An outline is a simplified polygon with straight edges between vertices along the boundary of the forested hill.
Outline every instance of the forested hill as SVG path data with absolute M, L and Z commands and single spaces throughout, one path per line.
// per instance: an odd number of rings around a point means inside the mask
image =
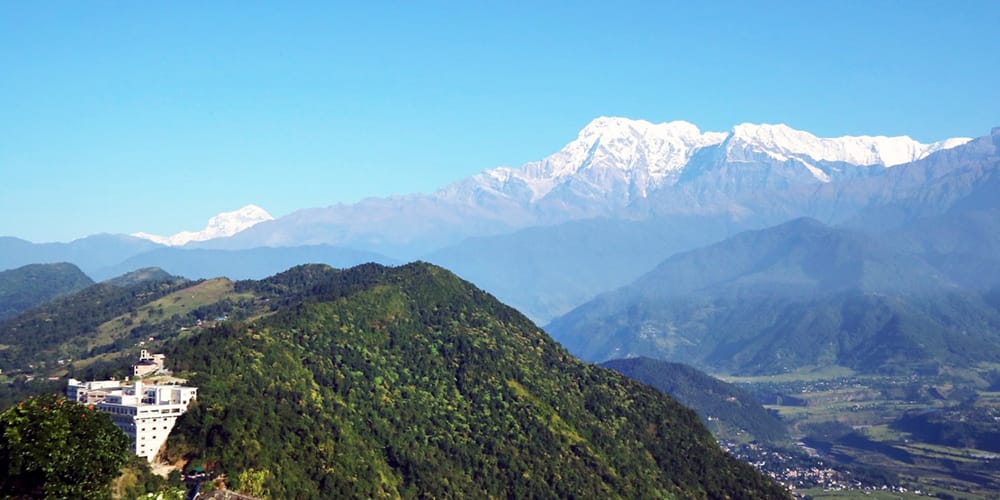
M 685 364 L 675 363 L 644 357 L 610 360 L 601 365 L 656 388 L 670 395 L 683 404 L 692 408 L 705 419 L 715 419 L 708 424 L 714 426 L 716 434 L 743 440 L 779 441 L 788 438 L 787 430 L 782 422 L 768 411 L 748 392 L 732 384 L 724 382 Z
M 29 310 L 24 313 L 0 323 L 0 361 L 6 370 L 23 369 L 62 357 L 76 359 L 92 353 L 92 342 L 102 324 L 172 292 L 191 285 L 191 281 L 169 275 L 159 269 L 142 269 L 115 279 L 96 284 Z
M 522 315 L 440 267 L 419 263 L 396 268 L 368 265 L 337 272 L 304 265 L 258 286 L 289 286 L 309 291 L 280 306 L 275 314 L 247 323 L 226 322 L 209 331 L 179 340 L 167 354 L 175 369 L 191 375 L 190 383 L 200 387 L 199 398 L 172 433 L 166 452 L 171 459 L 186 458 L 194 463 L 213 462 L 233 488 L 261 480 L 256 492 L 275 498 L 414 497 L 739 498 L 786 498 L 788 493 L 752 468 L 724 454 L 694 413 L 659 392 L 606 369 L 577 361 Z
M 62 295 L 77 291 L 93 284 L 92 280 L 73 264 L 61 263 L 57 264 L 33 264 L 0 272 L 0 321 L 10 318 Z

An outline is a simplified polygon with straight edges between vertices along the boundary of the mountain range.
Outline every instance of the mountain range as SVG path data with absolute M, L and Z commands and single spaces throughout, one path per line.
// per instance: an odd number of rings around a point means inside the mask
M 282 248 L 323 245 L 359 258 L 322 261 L 341 267 L 372 260 L 387 263 L 420 259 L 446 266 L 544 323 L 601 293 L 629 283 L 675 252 L 690 250 L 751 229 L 761 229 L 804 215 L 824 222 L 890 230 L 918 217 L 944 214 L 956 197 L 982 183 L 992 170 L 988 162 L 993 139 L 951 138 L 925 145 L 906 137 L 854 137 L 822 138 L 782 125 L 739 124 L 727 132 L 701 132 L 695 125 L 680 121 L 656 124 L 641 120 L 602 117 L 592 121 L 557 153 L 517 168 L 499 167 L 456 182 L 432 193 L 370 198 L 357 203 L 305 209 L 275 219 L 253 206 L 216 217 L 206 230 L 157 239 L 169 243 L 187 242 L 172 254 L 147 240 L 123 236 L 92 237 L 67 244 L 46 244 L 37 248 L 25 242 L 0 241 L 0 269 L 38 262 L 71 262 L 98 279 L 128 271 L 128 266 L 156 266 L 194 278 L 227 275 L 236 278 L 259 278 L 296 262 L 295 251 L 278 258 L 282 266 L 260 267 L 255 257 L 231 253 L 211 264 L 177 266 L 174 262 L 197 260 L 196 255 L 178 252 L 193 249 L 243 251 L 263 247 Z M 78 250 L 94 244 L 99 237 L 110 249 L 96 254 Z
M 231 237 L 198 244 L 214 248 L 240 248 L 324 243 L 373 250 L 406 259 L 458 242 L 467 237 L 497 235 L 521 228 L 599 217 L 645 218 L 653 214 L 725 214 L 740 220 L 748 214 L 740 198 L 758 198 L 766 194 L 752 191 L 775 189 L 812 192 L 820 186 L 846 180 L 880 175 L 898 166 L 969 142 L 966 138 L 947 139 L 931 144 L 922 144 L 907 137 L 845 137 L 825 139 L 781 125 L 738 124 L 729 133 L 701 132 L 695 125 L 681 121 L 659 124 L 638 120 L 601 117 L 589 123 L 576 138 L 550 157 L 515 168 L 499 167 L 456 182 L 433 193 L 364 200 L 356 204 L 307 209 L 254 226 Z

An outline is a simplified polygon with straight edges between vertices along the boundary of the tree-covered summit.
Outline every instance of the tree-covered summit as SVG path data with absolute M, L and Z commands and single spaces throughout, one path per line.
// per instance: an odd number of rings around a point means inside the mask
M 441 268 L 418 262 L 396 268 L 368 265 L 341 271 L 313 266 L 301 267 L 262 282 L 240 283 L 242 287 L 291 287 L 303 292 L 265 317 L 244 323 L 225 322 L 215 329 L 178 341 L 168 355 L 177 370 L 191 373 L 191 383 L 201 388 L 196 405 L 182 418 L 168 444 L 167 455 L 200 464 L 209 462 L 226 473 L 230 486 L 273 497 L 486 497 L 771 498 L 787 496 L 781 488 L 751 468 L 724 454 L 694 413 L 663 394 L 611 371 L 579 362 L 519 313 Z

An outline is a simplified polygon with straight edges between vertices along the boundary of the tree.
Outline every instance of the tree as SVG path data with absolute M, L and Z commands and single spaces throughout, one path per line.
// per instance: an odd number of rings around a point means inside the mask
M 47 395 L 24 400 L 0 414 L 0 496 L 22 496 L 54 498 L 110 498 L 110 485 L 129 458 L 130 442 L 126 435 L 115 426 L 107 414 L 54 395 Z

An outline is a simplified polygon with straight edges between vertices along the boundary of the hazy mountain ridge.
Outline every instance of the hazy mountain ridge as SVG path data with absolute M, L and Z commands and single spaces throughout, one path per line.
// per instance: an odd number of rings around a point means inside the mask
M 757 225 L 748 221 L 736 222 L 723 217 L 674 216 L 644 220 L 600 218 L 573 221 L 553 226 L 531 227 L 505 235 L 469 239 L 461 243 L 424 255 L 422 259 L 451 269 L 465 279 L 476 283 L 537 321 L 546 321 L 565 313 L 602 292 L 623 286 L 647 272 L 668 255 L 714 242 Z
M 82 238 L 66 243 L 35 243 L 12 237 L 0 237 L 0 269 L 11 269 L 30 264 L 38 264 L 68 262 L 74 264 L 89 275 L 102 268 L 114 265 L 134 255 L 160 247 L 158 244 L 139 238 L 123 235 L 100 234 Z
M 628 286 L 603 295 L 549 324 L 546 329 L 572 352 L 586 359 L 601 360 L 640 354 L 688 362 L 726 373 L 779 373 L 805 366 L 838 364 L 861 370 L 936 370 L 936 366 L 1000 359 L 1000 349 L 995 348 L 1000 330 L 1000 310 L 990 304 L 981 291 L 967 290 L 924 259 L 866 233 L 828 227 L 814 220 L 802 219 L 771 228 L 743 233 L 718 244 L 674 256 Z
M 270 248 L 266 247 L 240 250 L 219 250 L 184 248 L 160 248 L 131 257 L 115 266 L 99 270 L 94 275 L 100 279 L 119 275 L 138 268 L 151 267 L 160 268 L 171 274 L 191 279 L 201 279 L 217 277 L 226 277 L 234 280 L 261 279 L 273 275 L 291 267 L 305 263 L 325 264 L 339 268 L 351 267 L 362 263 L 373 262 L 390 265 L 399 263 L 378 253 L 321 245 L 283 248 Z

